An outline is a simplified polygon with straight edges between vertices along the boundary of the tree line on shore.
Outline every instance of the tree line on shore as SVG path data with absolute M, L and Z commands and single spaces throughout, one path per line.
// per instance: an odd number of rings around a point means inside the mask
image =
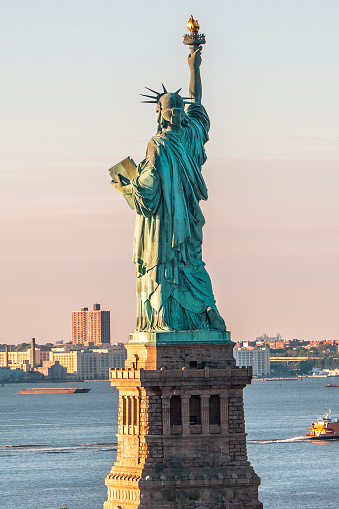
M 271 356 L 278 357 L 308 357 L 304 360 L 280 362 L 279 365 L 271 365 L 271 371 L 291 371 L 298 372 L 301 374 L 307 374 L 315 368 L 321 369 L 328 369 L 333 370 L 339 368 L 339 354 L 337 350 L 337 345 L 327 344 L 325 343 L 318 346 L 307 349 L 303 347 L 295 348 L 290 348 L 271 350 Z

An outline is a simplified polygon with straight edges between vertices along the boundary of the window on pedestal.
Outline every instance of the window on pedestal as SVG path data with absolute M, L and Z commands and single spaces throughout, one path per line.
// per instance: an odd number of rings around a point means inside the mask
M 181 403 L 181 397 L 179 396 L 172 396 L 170 400 L 170 424 L 175 426 L 178 425 L 182 425 Z
M 132 424 L 132 399 L 133 398 L 129 397 L 127 399 L 127 422 L 128 426 L 131 426 Z
M 209 399 L 209 424 L 212 425 L 220 425 L 220 397 L 217 395 L 211 395 Z
M 200 396 L 198 395 L 192 395 L 190 398 L 189 402 L 190 414 L 190 425 L 201 425 L 201 407 Z

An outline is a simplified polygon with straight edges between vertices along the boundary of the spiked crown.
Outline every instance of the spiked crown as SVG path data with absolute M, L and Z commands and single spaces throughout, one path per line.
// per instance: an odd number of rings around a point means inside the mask
M 157 104 L 156 110 L 158 114 L 158 132 L 161 132 L 167 121 L 168 122 L 173 125 L 183 125 L 185 117 L 184 106 L 189 103 L 189 97 L 181 97 L 179 94 L 181 88 L 172 94 L 168 92 L 162 83 L 163 92 L 157 92 L 147 87 L 144 87 L 155 95 L 154 96 L 143 94 L 139 94 L 142 96 L 149 99 L 141 102 L 145 103 L 153 103 Z
M 173 93 L 169 93 L 166 89 L 164 85 L 162 83 L 163 92 L 158 92 L 146 87 L 144 87 L 155 95 L 153 95 L 139 94 L 142 96 L 151 99 L 149 100 L 140 101 L 143 103 L 154 103 L 159 104 L 160 99 L 165 95 L 167 94 L 173 96 L 175 95 L 179 97 L 183 101 L 183 105 L 185 104 L 189 104 L 189 102 L 185 102 L 190 100 L 190 98 L 188 97 L 181 97 L 179 94 L 182 88 L 178 89 L 177 91 Z

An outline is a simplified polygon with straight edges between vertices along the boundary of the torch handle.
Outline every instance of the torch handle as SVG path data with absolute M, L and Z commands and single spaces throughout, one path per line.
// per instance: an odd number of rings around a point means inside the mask
M 189 45 L 190 53 L 191 56 L 198 48 L 200 48 L 202 49 L 202 46 L 199 44 L 194 44 L 196 45 Z

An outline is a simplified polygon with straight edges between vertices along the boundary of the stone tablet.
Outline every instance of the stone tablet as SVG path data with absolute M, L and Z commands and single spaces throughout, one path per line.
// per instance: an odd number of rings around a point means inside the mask
M 132 179 L 137 176 L 137 166 L 131 157 L 128 157 L 118 163 L 108 170 L 113 182 L 117 183 L 119 181 L 118 176 L 119 174 L 124 185 L 129 185 Z M 135 209 L 134 201 L 132 195 L 124 194 L 124 196 L 131 209 Z

